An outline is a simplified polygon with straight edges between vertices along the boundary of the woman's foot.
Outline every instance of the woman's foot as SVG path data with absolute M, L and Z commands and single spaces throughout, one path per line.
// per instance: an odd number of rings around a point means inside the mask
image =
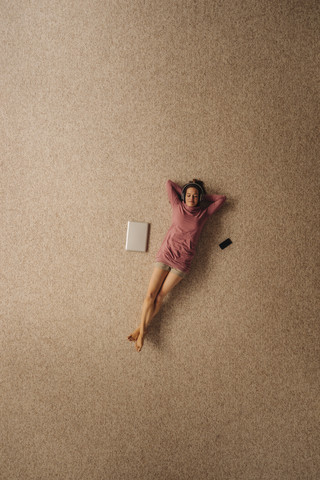
M 127 337 L 129 341 L 137 341 L 138 338 L 140 333 L 140 327 L 138 327 L 132 334 Z M 146 329 L 148 328 L 145 328 L 144 332 L 144 336 L 146 334 L 148 330 Z
M 144 339 L 143 335 L 139 334 L 138 338 L 135 344 L 136 349 L 139 353 L 143 345 L 143 337 Z
M 138 327 L 132 334 L 127 337 L 129 341 L 137 341 L 138 338 L 140 333 L 140 327 Z

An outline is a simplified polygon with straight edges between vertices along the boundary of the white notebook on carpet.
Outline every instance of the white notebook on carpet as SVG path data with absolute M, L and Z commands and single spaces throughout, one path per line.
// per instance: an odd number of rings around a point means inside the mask
M 126 250 L 133 251 L 145 252 L 147 249 L 148 232 L 149 228 L 149 223 L 145 222 L 138 222 L 128 221 L 127 229 L 126 246 Z

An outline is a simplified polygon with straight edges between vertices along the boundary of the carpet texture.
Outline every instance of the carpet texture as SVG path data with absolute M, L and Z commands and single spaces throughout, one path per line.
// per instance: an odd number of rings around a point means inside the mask
M 1 1 L 1 240 L 1 346 L 0 478 L 6 480 L 188 480 L 317 480 L 320 472 L 319 397 L 319 141 L 319 2 L 290 0 L 160 1 L 125 0 L 13 1 Z M 190 274 L 165 299 L 161 310 L 153 320 L 140 354 L 126 338 L 137 327 L 157 251 L 171 223 L 171 209 L 164 186 L 168 178 L 182 185 L 195 177 L 204 181 L 208 193 L 226 194 L 228 200 L 204 227 Z M 127 220 L 150 222 L 149 248 L 146 253 L 125 251 Z M 233 243 L 223 251 L 218 244 L 229 236 Z

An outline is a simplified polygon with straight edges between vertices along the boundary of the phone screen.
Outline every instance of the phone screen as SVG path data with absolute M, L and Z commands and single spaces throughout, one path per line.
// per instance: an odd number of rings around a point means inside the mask
M 223 241 L 223 242 L 219 244 L 220 248 L 223 249 L 230 245 L 231 243 L 232 245 L 232 240 L 231 242 L 230 238 L 227 238 L 227 239 Z

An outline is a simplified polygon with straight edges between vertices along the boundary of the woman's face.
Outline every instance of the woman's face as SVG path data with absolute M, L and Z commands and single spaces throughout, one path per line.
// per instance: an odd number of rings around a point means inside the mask
M 199 202 L 199 193 L 196 187 L 189 187 L 186 192 L 185 201 L 185 202 L 187 206 L 196 206 Z

